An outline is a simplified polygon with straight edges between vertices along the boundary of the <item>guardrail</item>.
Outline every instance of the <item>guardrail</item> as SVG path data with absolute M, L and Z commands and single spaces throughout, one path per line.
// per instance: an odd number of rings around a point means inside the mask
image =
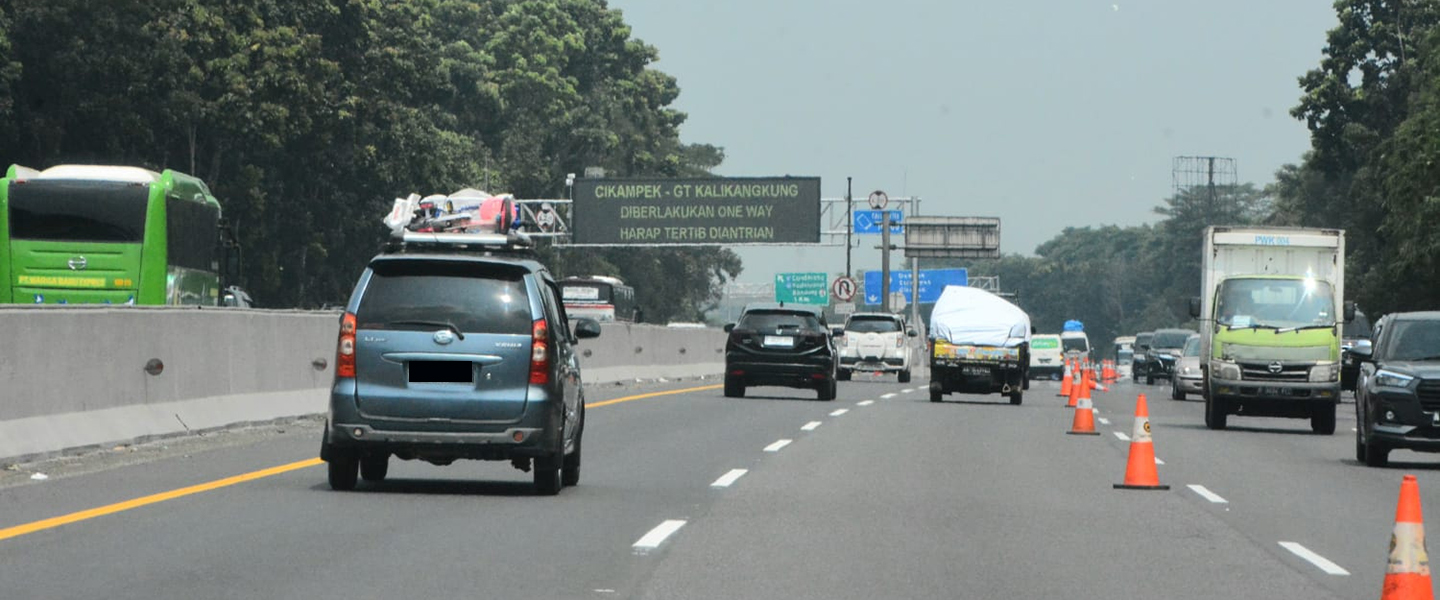
M 261 422 L 325 412 L 331 382 L 339 312 L 249 310 L 217 308 L 35 306 L 0 308 L 0 459 L 21 460 L 251 422 Z M 675 329 L 651 325 L 605 323 L 601 337 L 579 345 L 586 384 L 720 374 L 723 370 L 724 333 L 714 329 Z

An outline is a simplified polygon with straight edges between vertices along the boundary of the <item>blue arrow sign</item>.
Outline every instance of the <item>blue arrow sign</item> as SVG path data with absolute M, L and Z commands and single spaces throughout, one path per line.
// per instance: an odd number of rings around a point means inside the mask
M 919 289 L 920 303 L 935 303 L 947 285 L 968 286 L 968 271 L 964 268 L 956 269 L 929 269 L 920 271 Z M 881 271 L 867 271 L 864 275 L 864 298 L 866 304 L 876 305 L 881 304 Z M 891 271 L 890 292 L 899 291 L 904 294 L 907 302 L 911 302 L 911 271 Z
M 852 231 L 856 234 L 881 234 L 884 217 L 883 213 L 887 212 L 891 213 L 891 234 L 903 234 L 903 213 L 899 210 L 884 211 L 880 210 L 858 210 L 852 212 Z

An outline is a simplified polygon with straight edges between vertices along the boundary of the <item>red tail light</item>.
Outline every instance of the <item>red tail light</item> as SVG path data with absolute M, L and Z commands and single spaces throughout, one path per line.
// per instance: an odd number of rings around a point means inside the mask
M 532 324 L 532 347 L 529 384 L 543 385 L 550 383 L 550 361 L 548 349 L 548 327 L 545 319 L 537 319 Z
M 355 378 L 356 374 L 355 362 L 356 330 L 356 318 L 354 314 L 346 312 L 342 318 L 337 349 L 336 368 L 337 377 Z

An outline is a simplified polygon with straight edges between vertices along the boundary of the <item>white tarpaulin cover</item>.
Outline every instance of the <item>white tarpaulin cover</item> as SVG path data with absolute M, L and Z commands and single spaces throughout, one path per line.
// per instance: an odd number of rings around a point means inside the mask
M 961 286 L 946 286 L 933 308 L 929 324 L 931 338 L 943 340 L 954 345 L 967 345 L 1013 347 L 1030 340 L 1030 320 L 1028 314 L 1010 302 L 990 292 L 977 288 Z

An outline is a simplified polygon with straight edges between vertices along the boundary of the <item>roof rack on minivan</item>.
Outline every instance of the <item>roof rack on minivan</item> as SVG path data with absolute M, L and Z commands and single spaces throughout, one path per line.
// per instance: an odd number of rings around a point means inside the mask
M 534 255 L 534 244 L 528 236 L 520 232 L 510 232 L 506 234 L 490 233 L 446 233 L 403 231 L 393 233 L 384 247 L 385 253 L 423 252 L 466 252 L 509 253 Z

